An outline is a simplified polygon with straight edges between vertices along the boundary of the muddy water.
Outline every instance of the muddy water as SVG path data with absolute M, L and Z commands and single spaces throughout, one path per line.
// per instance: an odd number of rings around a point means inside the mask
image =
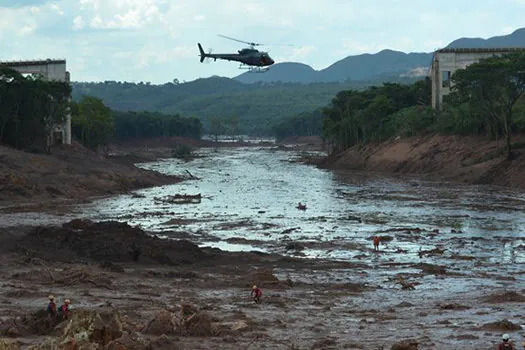
M 298 155 L 292 151 L 270 148 L 202 149 L 198 158 L 190 162 L 168 159 L 140 166 L 171 174 L 199 177 L 178 184 L 138 191 L 133 195 L 123 195 L 76 207 L 73 214 L 55 218 L 59 221 L 81 216 L 99 220 L 116 219 L 154 231 L 166 238 L 188 238 L 204 246 L 218 247 L 225 250 L 258 250 L 311 258 L 316 257 L 349 261 L 357 265 L 352 269 L 299 273 L 292 269 L 275 269 L 276 276 L 308 285 L 347 283 L 363 284 L 371 288 L 360 294 L 313 289 L 302 297 L 330 306 L 324 313 L 334 322 L 330 327 L 334 335 L 344 335 L 349 339 L 366 339 L 374 333 L 374 344 L 411 337 L 428 340 L 428 348 L 487 348 L 499 340 L 501 332 L 482 330 L 482 324 L 507 319 L 516 324 L 525 324 L 525 313 L 519 303 L 488 303 L 484 297 L 509 291 L 525 292 L 525 193 L 501 188 L 440 183 L 323 170 L 289 161 Z M 171 204 L 156 200 L 168 195 L 201 193 L 202 202 L 193 204 Z M 395 277 L 400 274 L 409 282 L 415 284 L 415 290 L 402 290 Z M 372 251 L 371 236 L 378 234 L 384 238 L 378 254 Z M 508 331 L 516 342 L 522 340 L 522 333 Z M 441 305 L 454 303 L 463 307 L 449 309 Z M 298 201 L 308 206 L 304 211 L 296 209 Z M 303 311 L 309 315 L 313 313 L 307 304 Z M 429 264 L 430 270 L 422 270 L 421 263 Z
M 355 247 L 371 248 L 371 235 L 378 233 L 394 240 L 384 243 L 379 259 L 389 259 L 394 255 L 397 262 L 420 262 L 419 252 L 441 247 L 452 254 L 473 255 L 479 258 L 519 265 L 525 262 L 524 242 L 525 234 L 525 193 L 499 188 L 427 182 L 415 180 L 403 181 L 385 178 L 333 172 L 291 162 L 296 153 L 274 148 L 234 148 L 230 149 L 205 149 L 200 152 L 201 158 L 188 162 L 170 159 L 140 166 L 166 173 L 187 176 L 188 172 L 200 179 L 186 181 L 179 184 L 137 191 L 141 197 L 125 195 L 103 200 L 78 208 L 77 213 L 99 219 L 120 219 L 169 236 L 172 231 L 188 231 L 202 244 L 228 250 L 257 249 L 267 251 L 286 252 L 286 246 L 290 241 L 301 242 L 301 254 L 310 257 L 320 257 L 340 259 L 355 259 L 363 250 Z M 169 195 L 201 193 L 202 202 L 194 204 L 171 204 L 153 200 Z M 399 228 L 422 229 L 421 234 L 414 231 L 394 231 Z M 296 209 L 298 201 L 308 206 L 304 211 Z M 407 251 L 402 254 L 393 254 L 401 250 Z
M 155 231 L 165 237 L 188 237 L 204 246 L 218 247 L 225 250 L 258 250 L 299 256 L 338 259 L 362 264 L 362 268 L 309 274 L 307 278 L 290 271 L 278 271 L 278 276 L 305 283 L 361 282 L 374 288 L 358 297 L 329 298 L 334 313 L 344 312 L 346 316 L 334 328 L 334 332 L 345 332 L 349 338 L 367 339 L 359 326 L 366 322 L 366 329 L 385 339 L 412 337 L 433 339 L 435 346 L 457 346 L 466 342 L 480 344 L 496 342 L 501 332 L 484 332 L 480 327 L 486 323 L 507 319 L 516 324 L 525 324 L 525 317 L 513 303 L 495 304 L 485 303 L 484 298 L 488 295 L 512 290 L 522 292 L 525 284 L 525 193 L 501 188 L 430 182 L 415 179 L 405 180 L 360 174 L 328 171 L 289 161 L 298 155 L 293 152 L 274 148 L 203 149 L 200 157 L 190 162 L 169 159 L 141 166 L 170 174 L 185 175 L 189 173 L 199 178 L 168 186 L 137 191 L 138 196 L 126 195 L 104 200 L 78 208 L 78 214 L 98 219 L 118 219 Z M 194 204 L 168 204 L 153 200 L 168 195 L 201 193 L 202 202 Z M 401 290 L 395 279 L 399 273 L 416 285 L 417 292 Z M 373 253 L 370 237 L 376 233 L 384 237 L 379 253 Z M 439 306 L 448 303 L 462 304 L 467 310 L 446 311 Z M 421 270 L 420 262 L 443 268 L 446 273 Z M 516 342 L 522 340 L 520 332 L 510 332 Z M 304 211 L 296 209 L 298 201 L 308 206 Z M 312 298 L 326 298 L 313 292 Z M 391 310 L 395 317 L 380 311 Z M 349 307 L 357 313 L 353 319 Z M 372 316 L 363 318 L 363 312 Z

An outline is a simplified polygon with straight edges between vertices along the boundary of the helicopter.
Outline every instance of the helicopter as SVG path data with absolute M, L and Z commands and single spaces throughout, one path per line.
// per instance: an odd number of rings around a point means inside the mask
M 268 71 L 270 66 L 275 63 L 274 61 L 267 52 L 260 51 L 254 48 L 263 44 L 244 41 L 222 35 L 218 36 L 231 40 L 247 44 L 251 47 L 245 48 L 237 51 L 238 53 L 219 54 L 205 53 L 200 43 L 197 44 L 200 52 L 200 60 L 201 64 L 207 57 L 215 61 L 219 59 L 231 61 L 236 61 L 241 63 L 238 69 L 246 69 L 251 72 L 255 72 L 260 73 Z

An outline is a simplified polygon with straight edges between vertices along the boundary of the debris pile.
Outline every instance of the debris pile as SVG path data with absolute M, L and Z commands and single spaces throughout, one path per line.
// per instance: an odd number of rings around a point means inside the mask
M 74 220 L 59 227 L 38 227 L 29 232 L 27 236 L 20 239 L 13 249 L 16 253 L 32 258 L 37 258 L 47 261 L 58 261 L 72 263 L 84 263 L 93 262 L 109 264 L 114 263 L 124 263 L 139 262 L 149 264 L 155 264 L 176 265 L 193 263 L 210 257 L 195 244 L 185 240 L 165 240 L 149 235 L 140 228 L 132 227 L 127 224 L 114 221 L 98 222 L 94 223 L 87 220 Z

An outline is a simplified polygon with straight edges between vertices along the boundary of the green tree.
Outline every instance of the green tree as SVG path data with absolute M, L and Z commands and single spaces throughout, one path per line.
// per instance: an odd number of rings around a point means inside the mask
M 114 134 L 115 128 L 115 120 L 113 115 L 111 109 L 105 106 L 101 99 L 90 96 L 84 96 L 81 101 L 73 106 L 72 111 L 72 121 L 74 134 L 79 139 L 82 144 L 91 149 L 96 150 L 101 146 L 105 156 L 108 156 L 110 138 Z
M 454 96 L 450 97 L 452 101 L 460 102 L 467 101 L 473 109 L 480 108 L 486 119 L 502 125 L 508 159 L 512 158 L 511 141 L 511 134 L 513 111 L 515 105 L 525 91 L 525 52 L 516 52 L 499 57 L 495 56 L 485 59 L 473 64 L 462 70 L 458 70 L 452 77 Z

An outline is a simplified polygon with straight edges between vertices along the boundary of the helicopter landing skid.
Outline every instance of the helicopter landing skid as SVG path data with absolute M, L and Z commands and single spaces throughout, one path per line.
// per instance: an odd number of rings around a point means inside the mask
M 240 65 L 239 68 L 240 69 L 245 69 L 252 73 L 262 73 L 266 72 L 271 68 L 267 67 L 263 67 L 265 68 L 260 67 L 256 67 L 244 65 Z

